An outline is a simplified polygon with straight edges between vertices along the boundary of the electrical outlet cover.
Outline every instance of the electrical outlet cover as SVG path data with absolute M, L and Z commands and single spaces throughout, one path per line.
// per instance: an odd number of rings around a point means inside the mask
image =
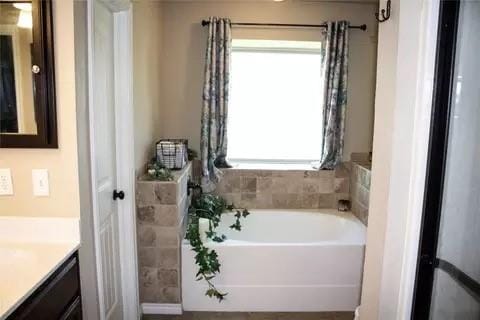
M 9 168 L 0 168 L 0 196 L 3 195 L 13 195 L 13 187 L 11 175 L 11 172 Z

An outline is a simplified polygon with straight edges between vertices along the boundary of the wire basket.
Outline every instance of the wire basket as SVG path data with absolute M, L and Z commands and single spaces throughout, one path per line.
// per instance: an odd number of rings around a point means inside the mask
M 156 153 L 157 161 L 161 162 L 168 168 L 174 170 L 180 170 L 187 164 L 188 158 L 188 140 L 184 139 L 162 139 L 156 143 Z

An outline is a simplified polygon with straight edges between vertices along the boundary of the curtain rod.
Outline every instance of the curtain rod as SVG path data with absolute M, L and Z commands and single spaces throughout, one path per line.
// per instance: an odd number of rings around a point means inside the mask
M 240 23 L 232 22 L 231 25 L 234 26 L 263 26 L 282 27 L 286 27 L 307 28 L 327 28 L 327 24 L 294 24 L 272 23 Z M 359 29 L 363 31 L 367 31 L 367 27 L 366 23 L 361 25 L 355 26 L 349 26 L 350 29 Z M 210 24 L 210 21 L 206 20 L 202 20 L 201 24 L 202 26 L 206 26 Z

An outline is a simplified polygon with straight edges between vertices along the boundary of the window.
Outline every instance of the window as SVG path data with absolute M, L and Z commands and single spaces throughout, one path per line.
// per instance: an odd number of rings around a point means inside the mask
M 234 40 L 232 51 L 231 88 L 228 124 L 228 160 L 232 163 L 288 163 L 307 164 L 320 159 L 322 127 L 322 91 L 323 82 L 321 78 L 321 42 L 272 41 L 262 40 Z

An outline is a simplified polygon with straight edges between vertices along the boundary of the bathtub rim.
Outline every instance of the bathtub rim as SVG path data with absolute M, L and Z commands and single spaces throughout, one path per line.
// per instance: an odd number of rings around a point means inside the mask
M 280 241 L 270 242 L 259 242 L 244 240 L 237 240 L 227 239 L 223 242 L 215 242 L 211 239 L 203 245 L 209 248 L 212 248 L 228 246 L 238 247 L 243 246 L 254 246 L 258 247 L 267 246 L 271 246 L 275 247 L 286 246 L 296 247 L 303 246 L 337 246 L 348 247 L 361 246 L 365 247 L 366 243 L 366 237 L 367 227 L 350 211 L 339 211 L 336 209 L 329 208 L 325 209 L 248 209 L 251 214 L 259 211 L 263 214 L 278 214 L 279 212 L 296 213 L 294 214 L 303 213 L 317 215 L 323 215 L 323 214 L 337 217 L 351 221 L 361 230 L 363 237 L 363 241 L 359 241 L 331 240 L 303 242 L 284 242 Z M 181 247 L 190 247 L 188 239 L 185 239 L 185 235 L 184 233 L 181 243 Z M 234 215 L 234 212 L 227 212 L 226 214 Z

